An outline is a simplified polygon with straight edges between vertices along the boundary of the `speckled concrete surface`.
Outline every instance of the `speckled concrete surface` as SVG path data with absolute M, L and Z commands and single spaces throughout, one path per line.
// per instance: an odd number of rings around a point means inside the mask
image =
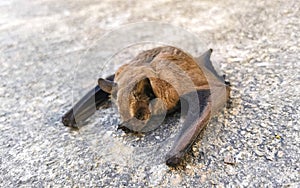
M 55 1 L 51 0 L 35 1 L 14 1 L 2 0 L 0 4 L 0 131 L 0 187 L 59 187 L 63 186 L 72 187 L 106 186 L 115 187 L 127 186 L 132 187 L 209 187 L 213 186 L 256 187 L 296 187 L 300 186 L 300 128 L 299 123 L 300 97 L 299 92 L 300 78 L 299 59 L 300 49 L 300 5 L 298 1 L 250 1 L 237 2 L 232 0 L 227 2 L 217 1 L 179 2 L 167 1 L 143 2 L 128 1 L 127 3 L 116 1 Z M 59 119 L 72 105 L 73 95 L 75 100 L 97 80 L 88 73 L 93 67 L 89 64 L 78 74 L 78 62 L 93 42 L 109 31 L 127 23 L 131 23 L 139 21 L 161 21 L 181 27 L 205 39 L 208 46 L 214 49 L 213 60 L 218 63 L 232 85 L 232 106 L 214 117 L 185 160 L 185 166 L 176 170 L 169 168 L 162 162 L 170 139 L 166 137 L 175 133 L 180 123 L 178 113 L 167 119 L 166 124 L 153 133 L 138 136 L 124 133 L 116 128 L 119 119 L 114 108 L 107 108 L 97 112 L 86 125 L 77 131 L 64 127 Z M 88 56 L 84 61 L 96 61 L 98 56 Z M 77 79 L 83 84 L 74 84 L 74 71 Z M 99 75 L 106 73 L 100 70 Z M 113 44 L 107 48 L 114 48 Z

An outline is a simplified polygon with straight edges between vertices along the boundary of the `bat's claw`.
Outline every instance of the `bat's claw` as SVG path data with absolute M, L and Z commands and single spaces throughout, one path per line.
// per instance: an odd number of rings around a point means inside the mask
M 126 133 L 133 133 L 135 132 L 129 129 L 129 128 L 124 125 L 124 123 L 127 123 L 125 122 L 124 122 L 120 124 L 119 124 L 117 128 L 118 131 L 120 129 Z
M 169 157 L 166 161 L 166 164 L 171 167 L 176 167 L 182 162 L 182 158 L 180 157 L 174 156 L 170 158 Z
M 231 86 L 230 82 L 229 81 L 225 81 L 226 86 Z

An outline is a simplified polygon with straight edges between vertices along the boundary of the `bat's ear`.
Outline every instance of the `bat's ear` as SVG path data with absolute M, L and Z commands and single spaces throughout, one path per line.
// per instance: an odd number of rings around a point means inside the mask
M 101 89 L 107 93 L 111 94 L 112 92 L 113 87 L 117 86 L 115 85 L 117 84 L 112 81 L 101 78 L 98 79 L 98 84 Z

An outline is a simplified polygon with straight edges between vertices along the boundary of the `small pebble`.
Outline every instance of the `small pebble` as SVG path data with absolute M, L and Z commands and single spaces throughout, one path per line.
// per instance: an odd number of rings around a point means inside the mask
M 224 163 L 232 165 L 235 165 L 236 163 L 234 157 L 231 155 L 227 155 L 224 159 Z
M 278 151 L 277 156 L 280 158 L 282 158 L 284 154 L 284 152 L 282 151 Z

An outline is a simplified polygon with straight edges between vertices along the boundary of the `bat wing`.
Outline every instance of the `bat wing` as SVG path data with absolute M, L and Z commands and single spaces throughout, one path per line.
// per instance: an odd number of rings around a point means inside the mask
M 198 64 L 201 68 L 208 82 L 209 87 L 211 95 L 210 96 L 210 101 L 212 101 L 211 105 L 212 107 L 212 114 L 216 114 L 219 110 L 223 108 L 227 101 L 228 101 L 230 93 L 230 83 L 224 80 L 225 76 L 220 76 L 217 72 L 212 63 L 210 59 L 212 51 L 212 49 L 210 49 L 200 56 L 200 57 L 196 58 Z
M 166 156 L 166 164 L 170 166 L 177 166 L 181 161 L 185 154 L 191 147 L 200 133 L 207 125 L 212 115 L 225 104 L 229 96 L 230 89 L 228 85 L 224 82 L 224 78 L 218 74 L 210 60 L 212 49 L 210 49 L 202 55 L 196 59 L 198 64 L 204 72 L 209 84 L 210 89 L 204 89 L 181 96 L 180 100 L 181 102 L 181 109 L 187 114 L 182 129 L 178 135 L 170 150 Z
M 100 108 L 102 106 L 109 100 L 109 96 L 110 94 L 104 91 L 97 85 L 96 87 L 91 90 L 74 105 L 68 112 L 63 115 L 62 119 L 62 123 L 66 126 L 74 127 L 78 127 L 78 123 L 85 120 L 94 114 L 96 110 Z M 114 79 L 114 75 L 110 75 L 112 76 L 107 77 L 107 80 L 113 81 Z
M 211 116 L 211 107 L 212 109 L 210 98 L 210 90 L 199 90 L 199 91 L 192 93 L 187 94 L 181 97 L 181 109 L 187 114 L 181 130 L 172 146 L 171 150 L 167 153 L 166 158 L 166 165 L 176 167 L 181 161 L 187 151 L 189 150 L 199 134 L 205 128 L 208 123 Z
M 214 50 L 210 49 L 207 51 L 199 57 L 195 59 L 197 60 L 197 62 L 200 67 L 204 67 L 206 71 L 207 72 L 211 73 L 214 77 L 218 79 L 219 81 L 224 83 L 224 78 L 218 74 L 213 65 L 210 59 L 211 55 L 213 51 Z

